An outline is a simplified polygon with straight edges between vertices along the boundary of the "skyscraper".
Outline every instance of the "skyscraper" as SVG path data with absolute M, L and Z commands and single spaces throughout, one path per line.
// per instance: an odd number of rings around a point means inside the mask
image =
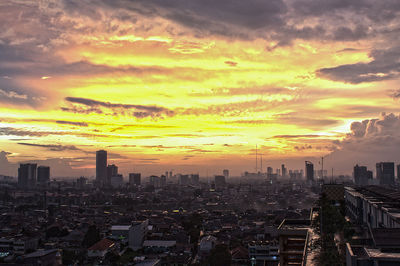
M 228 169 L 224 169 L 223 172 L 224 177 L 225 175 L 225 179 L 228 179 L 229 177 L 229 170 Z
M 105 185 L 108 186 L 112 185 L 111 184 L 111 181 L 112 177 L 118 176 L 118 167 L 114 164 L 110 165 L 108 165 L 107 168 L 107 177 L 105 181 Z
M 284 163 L 283 165 L 282 163 L 281 168 L 282 177 L 286 177 L 287 173 L 287 168 L 286 170 Z
M 18 185 L 23 188 L 31 188 L 35 186 L 36 184 L 36 174 L 37 164 L 32 164 L 29 163 L 25 164 L 20 164 L 20 166 L 18 170 Z
M 366 166 L 360 166 L 356 165 L 355 167 L 354 165 L 354 173 L 353 171 L 354 180 L 355 184 L 359 186 L 365 186 L 369 184 L 369 180 L 372 180 L 372 171 L 368 171 Z
M 267 175 L 272 175 L 273 173 L 273 168 L 271 167 L 267 167 Z
M 96 152 L 96 181 L 99 186 L 104 186 L 106 182 L 107 176 L 107 151 L 101 150 L 100 150 Z
M 130 173 L 129 176 L 129 180 L 130 186 L 134 185 L 139 186 L 141 185 L 141 174 L 139 173 Z
M 194 185 L 198 185 L 199 183 L 199 174 L 191 174 L 190 176 L 191 180 L 191 184 Z
M 216 175 L 215 178 L 215 188 L 217 189 L 221 189 L 221 188 L 225 187 L 226 183 L 225 176 L 221 175 Z
M 46 166 L 39 166 L 37 169 L 37 183 L 43 186 L 44 185 L 46 185 L 50 180 L 50 167 Z
M 306 179 L 308 181 L 314 181 L 314 168 L 313 163 L 312 163 L 309 161 L 305 161 L 305 165 Z
M 383 185 L 391 185 L 395 183 L 394 180 L 394 163 L 392 162 L 381 162 L 376 164 L 376 176 L 379 181 L 380 184 Z

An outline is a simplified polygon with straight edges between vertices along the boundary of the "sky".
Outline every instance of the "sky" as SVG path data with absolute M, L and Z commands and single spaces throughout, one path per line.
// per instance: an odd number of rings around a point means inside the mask
M 396 0 L 217 0 L 9 0 L 0 2 L 0 174 L 16 175 L 19 162 L 33 162 L 51 166 L 52 176 L 93 176 L 95 172 L 95 150 L 107 149 L 109 161 L 118 165 L 122 173 L 160 174 L 166 171 L 213 174 L 229 168 L 233 175 L 255 171 L 256 146 L 260 165 L 278 168 L 282 162 L 292 169 L 304 169 L 304 160 L 311 160 L 319 168 L 319 158 L 324 156 L 325 169 L 334 168 L 334 174 L 350 174 L 356 162 L 373 168 L 377 161 L 393 161 L 400 164 L 400 87 L 400 2 Z

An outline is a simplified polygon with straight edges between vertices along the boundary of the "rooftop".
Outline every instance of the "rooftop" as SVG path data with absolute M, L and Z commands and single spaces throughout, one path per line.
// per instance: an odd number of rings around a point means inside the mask
M 106 250 L 111 247 L 114 246 L 114 242 L 106 238 L 99 241 L 93 245 L 89 248 L 88 249 L 88 250 L 95 251 L 102 251 Z

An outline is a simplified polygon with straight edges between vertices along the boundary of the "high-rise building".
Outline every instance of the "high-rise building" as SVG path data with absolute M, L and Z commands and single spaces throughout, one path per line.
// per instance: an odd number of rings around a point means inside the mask
M 129 182 L 131 186 L 136 185 L 136 186 L 140 186 L 141 184 L 141 174 L 139 173 L 130 173 L 129 176 Z
M 273 173 L 273 168 L 271 167 L 267 167 L 267 175 L 272 175 Z
M 229 170 L 228 169 L 224 169 L 223 172 L 223 174 L 226 180 L 227 179 L 229 178 Z
M 103 186 L 106 184 L 107 176 L 107 151 L 101 150 L 100 150 L 96 152 L 96 181 L 99 186 Z
M 284 163 L 283 165 L 282 163 L 281 168 L 282 177 L 286 177 L 287 173 L 287 168 L 286 170 Z
M 305 165 L 306 179 L 308 181 L 314 181 L 314 168 L 313 163 L 312 163 L 309 161 L 305 161 Z
M 110 165 L 108 165 L 107 168 L 107 176 L 105 184 L 108 186 L 112 185 L 111 184 L 111 181 L 112 177 L 118 176 L 118 167 L 114 164 Z
M 114 188 L 118 188 L 123 186 L 123 175 L 121 174 L 115 174 L 117 175 L 112 175 L 110 179 L 110 186 Z
M 39 183 L 41 185 L 46 185 L 50 180 L 50 167 L 46 166 L 39 166 L 37 169 L 37 183 Z
M 76 180 L 77 187 L 81 189 L 85 187 L 87 183 L 87 178 L 86 178 L 82 176 Z
M 149 184 L 155 187 L 156 188 L 160 188 L 162 185 L 162 178 L 158 177 L 160 176 L 151 175 L 149 178 Z
M 392 162 L 381 162 L 376 164 L 376 176 L 379 181 L 380 184 L 383 185 L 391 185 L 395 183 L 394 178 L 394 163 Z
M 199 174 L 191 174 L 191 181 L 192 185 L 198 185 L 199 183 Z
M 356 165 L 355 167 L 354 165 L 354 173 L 353 171 L 354 180 L 355 184 L 359 186 L 365 186 L 369 184 L 371 182 L 368 180 L 372 180 L 373 176 L 372 171 L 368 171 L 366 166 L 360 166 Z
M 215 188 L 217 189 L 221 189 L 221 188 L 225 187 L 226 183 L 225 176 L 221 175 L 216 175 L 215 178 Z
M 179 184 L 182 185 L 189 185 L 190 181 L 189 183 L 189 175 L 185 175 L 179 174 L 178 179 Z
M 36 184 L 37 164 L 32 164 L 28 163 L 26 164 L 20 164 L 20 166 L 18 170 L 18 185 L 23 188 L 31 188 L 35 186 Z
M 165 175 L 161 175 L 160 180 L 161 184 L 161 188 L 162 187 L 166 186 L 167 182 L 167 176 Z

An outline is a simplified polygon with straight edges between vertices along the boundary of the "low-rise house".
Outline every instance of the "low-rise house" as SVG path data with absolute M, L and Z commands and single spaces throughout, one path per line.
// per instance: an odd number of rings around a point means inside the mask
M 106 238 L 99 241 L 90 247 L 88 249 L 88 257 L 92 257 L 90 258 L 97 257 L 104 257 L 107 252 L 111 250 L 114 246 L 115 244 L 114 242 Z

